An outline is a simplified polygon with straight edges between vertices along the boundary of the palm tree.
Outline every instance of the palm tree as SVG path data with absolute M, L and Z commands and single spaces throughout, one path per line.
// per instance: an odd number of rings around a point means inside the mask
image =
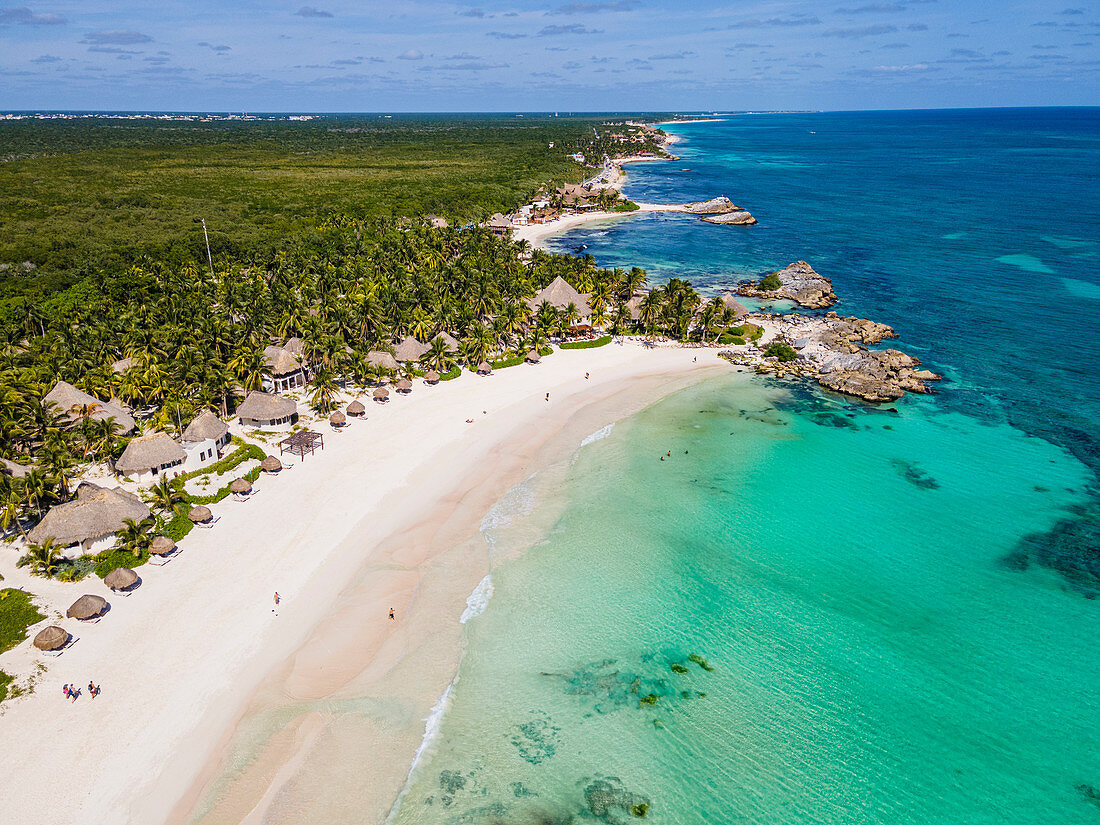
M 148 517 L 139 521 L 132 519 L 125 519 L 123 528 L 116 535 L 116 549 L 129 550 L 135 558 L 140 558 L 151 546 L 153 539 L 151 531 L 155 523 L 154 519 Z
M 335 398 L 337 387 L 333 374 L 327 366 L 321 366 L 314 373 L 308 384 L 312 390 L 311 397 L 311 405 L 322 414 L 330 412 L 336 405 Z
M 17 560 L 17 567 L 29 566 L 34 575 L 47 578 L 51 578 L 57 573 L 61 559 L 60 551 L 55 547 L 55 541 L 53 537 L 49 537 L 39 544 L 32 543 L 27 545 L 27 552 Z
M 177 506 L 184 501 L 184 496 L 173 484 L 167 476 L 161 475 L 157 482 L 147 491 L 146 500 L 163 513 L 174 512 Z
M 454 366 L 454 353 L 448 346 L 447 342 L 441 337 L 435 337 L 430 343 L 430 348 L 425 357 L 427 364 L 434 369 L 442 373 L 449 371 Z

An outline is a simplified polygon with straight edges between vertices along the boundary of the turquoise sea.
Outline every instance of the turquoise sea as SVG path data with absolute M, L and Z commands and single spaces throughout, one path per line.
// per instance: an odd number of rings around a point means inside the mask
M 601 266 L 645 266 L 654 282 L 680 275 L 707 291 L 803 258 L 834 280 L 841 314 L 861 314 L 896 326 L 903 347 L 946 376 L 939 393 L 875 409 L 799 384 L 733 374 L 682 391 L 587 439 L 567 465 L 535 476 L 509 493 L 483 523 L 483 536 L 495 567 L 464 617 L 468 643 L 458 676 L 429 725 L 433 733 L 390 820 L 394 823 L 923 823 L 1100 823 L 1100 599 L 1097 471 L 1100 467 L 1100 385 L 1092 365 L 1100 319 L 1100 110 L 996 110 L 734 116 L 718 123 L 677 125 L 679 161 L 631 167 L 628 194 L 640 200 L 678 202 L 726 194 L 760 218 L 756 228 L 716 227 L 682 216 L 638 217 L 575 231 L 554 241 L 555 248 L 592 254 Z

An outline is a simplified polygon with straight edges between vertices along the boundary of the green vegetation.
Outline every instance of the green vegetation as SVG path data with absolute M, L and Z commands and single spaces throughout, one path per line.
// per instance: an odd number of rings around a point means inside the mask
M 614 211 L 619 212 L 629 212 L 638 211 L 640 208 L 638 204 L 628 199 L 624 198 L 614 206 Z
M 656 694 L 650 693 L 643 697 L 641 697 L 639 701 L 641 705 L 645 705 L 652 706 L 658 703 L 660 697 Z
M 681 674 L 685 674 L 689 672 L 689 669 L 683 665 L 678 663 L 673 663 L 670 667 L 673 673 Z
M 639 818 L 644 818 L 647 816 L 649 808 L 649 803 L 639 803 L 631 806 L 630 810 L 632 815 Z
M 32 602 L 29 594 L 18 589 L 7 588 L 0 591 L 0 653 L 11 649 L 26 639 L 28 627 L 42 621 L 45 617 L 37 609 Z
M 791 345 L 784 341 L 777 340 L 770 343 L 764 351 L 764 355 L 770 357 L 774 357 L 781 362 L 788 362 L 796 360 L 799 357 L 797 352 Z
M 7 698 L 8 698 L 10 687 L 13 681 L 13 677 L 5 672 L 0 671 L 0 702 L 2 702 Z M 14 696 L 16 692 L 12 691 L 12 695 Z
M 759 283 L 760 289 L 769 291 L 779 289 L 783 284 L 775 271 L 765 276 Z
M 577 341 L 572 341 L 564 342 L 559 345 L 561 349 L 585 349 L 601 347 L 609 344 L 612 340 L 612 336 L 607 335 L 593 340 Z
M 705 658 L 697 654 L 691 654 L 688 658 L 689 661 L 696 664 L 705 671 L 713 671 L 714 669 Z

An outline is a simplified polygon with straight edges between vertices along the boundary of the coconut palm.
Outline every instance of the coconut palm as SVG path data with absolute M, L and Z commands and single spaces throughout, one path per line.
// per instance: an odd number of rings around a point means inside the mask
M 155 520 L 148 517 L 139 521 L 132 519 L 125 519 L 123 528 L 116 535 L 116 548 L 122 550 L 129 550 L 135 558 L 140 558 L 150 547 L 154 538 L 151 531 L 155 524 Z
M 432 368 L 442 373 L 449 371 L 454 365 L 454 353 L 449 347 L 446 341 L 441 337 L 435 337 L 429 344 L 430 348 L 425 357 L 426 363 Z
M 163 513 L 174 512 L 178 505 L 182 503 L 185 497 L 173 484 L 167 476 L 161 475 L 159 479 L 146 491 L 146 501 Z
M 17 567 L 29 567 L 34 575 L 47 578 L 53 577 L 58 571 L 62 557 L 53 537 L 49 537 L 40 543 L 28 543 L 26 553 L 17 560 Z

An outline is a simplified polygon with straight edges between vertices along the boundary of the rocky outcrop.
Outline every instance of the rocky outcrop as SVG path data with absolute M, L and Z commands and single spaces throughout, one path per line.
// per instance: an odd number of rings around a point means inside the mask
M 724 225 L 754 225 L 759 222 L 748 211 L 742 210 L 724 213 L 719 215 L 704 216 L 701 220 L 710 223 Z
M 741 295 L 769 299 L 789 299 L 806 308 L 819 309 L 828 307 L 836 302 L 837 298 L 832 286 L 831 280 L 820 275 L 806 262 L 800 260 L 773 274 L 778 281 L 778 286 L 769 286 L 767 282 L 773 276 L 766 276 L 758 282 L 751 281 L 740 284 L 735 292 Z
M 732 212 L 743 211 L 740 207 L 732 203 L 728 197 L 721 196 L 702 202 L 696 202 L 684 204 L 685 211 L 695 214 L 706 215 L 714 215 Z
M 927 385 L 927 381 L 940 380 L 940 376 L 929 371 L 914 369 L 920 365 L 920 360 L 896 349 L 871 351 L 862 348 L 855 353 L 837 355 L 821 364 L 818 376 L 819 383 L 824 387 L 873 402 L 891 401 L 901 397 L 907 392 L 929 393 L 933 390 Z

